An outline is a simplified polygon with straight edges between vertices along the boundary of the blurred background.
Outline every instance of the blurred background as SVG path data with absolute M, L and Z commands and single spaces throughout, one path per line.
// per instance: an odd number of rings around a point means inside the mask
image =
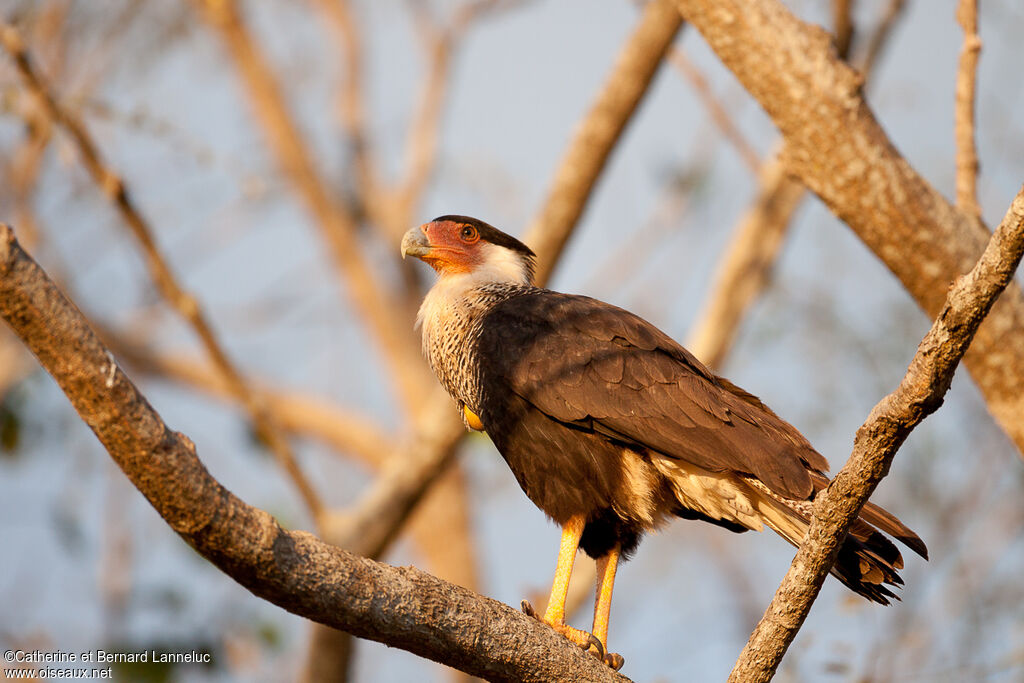
M 373 452 L 409 436 L 412 421 L 399 390 L 402 378 L 351 297 L 353 287 L 323 238 L 329 219 L 311 209 L 310 184 L 320 187 L 347 222 L 376 281 L 405 302 L 397 315 L 411 340 L 415 304 L 433 276 L 423 265 L 397 262 L 401 232 L 445 212 L 474 215 L 519 236 L 540 207 L 565 149 L 639 16 L 628 0 L 414 1 L 269 0 L 238 2 L 235 28 L 190 2 L 0 0 L 0 16 L 14 25 L 58 104 L 86 128 L 109 170 L 120 176 L 181 286 L 194 294 L 241 375 L 300 414 L 284 421 L 299 465 L 327 508 L 345 510 L 374 481 Z M 308 667 L 311 624 L 249 594 L 183 544 L 122 475 L 55 386 L 5 329 L 0 334 L 0 649 L 198 650 L 212 653 L 211 665 L 117 670 L 120 680 L 297 680 Z M 778 674 L 779 681 L 1016 681 L 1024 679 L 1024 473 L 1019 454 L 994 423 L 963 370 L 939 412 L 912 433 L 873 499 L 913 527 L 930 546 L 930 563 L 908 554 L 902 602 L 886 609 L 870 605 L 830 579 Z M 760 165 L 772 159 L 778 137 L 770 121 L 690 28 L 684 28 L 598 185 L 551 281 L 553 289 L 588 294 L 633 310 L 685 343 L 710 295 L 717 266 L 757 190 Z M 81 146 L 61 127 L 51 126 L 6 54 L 0 61 L 0 217 L 106 336 L 126 368 L 170 426 L 190 436 L 211 473 L 245 501 L 272 512 L 287 528 L 315 529 L 309 507 L 236 400 L 224 391 L 192 328 L 163 301 L 122 215 L 83 168 Z M 896 386 L 929 322 L 890 272 L 812 196 L 798 207 L 762 296 L 744 317 L 718 369 L 801 429 L 838 471 L 871 407 Z M 626 657 L 623 673 L 639 681 L 723 680 L 787 568 L 794 550 L 773 534 L 735 534 L 681 519 L 646 542 L 618 575 L 610 647 Z M 560 531 L 529 503 L 486 436 L 471 435 L 459 443 L 458 469 L 434 501 L 431 521 L 402 536 L 383 558 L 447 576 L 508 604 L 548 592 Z M 949 197 L 954 187 L 953 91 L 961 39 L 953 1 L 907 0 L 888 28 L 867 86 L 869 105 L 907 161 Z M 977 125 L 983 218 L 994 226 L 1024 179 L 1024 7 L 1015 0 L 987 0 L 981 8 Z M 311 180 L 282 159 L 237 52 L 239 28 L 274 81 L 315 176 Z M 452 680 L 456 673 L 396 649 L 360 641 L 349 678 L 356 681 Z M 851 63 L 857 63 L 893 3 L 889 0 L 854 0 Z M 832 3 L 796 0 L 786 3 L 806 21 L 833 27 Z M 589 627 L 589 597 L 570 622 Z

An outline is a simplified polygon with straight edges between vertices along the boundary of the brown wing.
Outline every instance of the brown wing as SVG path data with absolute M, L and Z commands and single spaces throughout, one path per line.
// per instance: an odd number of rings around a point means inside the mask
M 482 410 L 500 410 L 504 393 L 512 392 L 554 420 L 579 429 L 596 432 L 623 443 L 685 460 L 710 471 L 734 471 L 756 477 L 779 495 L 806 500 L 814 491 L 808 471 L 826 471 L 829 464 L 796 429 L 777 416 L 754 396 L 713 374 L 684 348 L 648 322 L 624 310 L 590 298 L 539 290 L 510 299 L 495 306 L 484 319 L 478 349 L 481 362 Z

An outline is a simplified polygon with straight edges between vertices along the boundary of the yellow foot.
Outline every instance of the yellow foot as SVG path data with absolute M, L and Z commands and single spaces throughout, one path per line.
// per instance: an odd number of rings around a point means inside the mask
M 529 602 L 524 599 L 521 604 L 522 612 L 548 625 L 567 639 L 581 648 L 588 651 L 593 648 L 597 657 L 607 663 L 603 645 L 599 639 L 590 633 L 567 625 L 563 622 L 550 622 L 537 613 Z M 621 661 L 621 657 L 614 655 Z

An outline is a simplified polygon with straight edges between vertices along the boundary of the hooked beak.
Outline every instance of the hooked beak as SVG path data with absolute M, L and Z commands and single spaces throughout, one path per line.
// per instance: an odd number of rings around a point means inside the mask
M 412 256 L 420 258 L 430 253 L 432 248 L 428 238 L 420 226 L 407 231 L 403 237 L 401 244 L 401 252 L 403 260 L 407 256 Z

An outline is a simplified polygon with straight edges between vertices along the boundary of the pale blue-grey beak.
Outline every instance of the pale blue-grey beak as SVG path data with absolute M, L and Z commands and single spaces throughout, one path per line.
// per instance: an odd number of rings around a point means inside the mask
M 407 256 L 421 257 L 427 254 L 431 251 L 431 246 L 429 240 L 420 227 L 416 227 L 406 232 L 403 237 L 401 244 L 401 252 L 403 259 Z

